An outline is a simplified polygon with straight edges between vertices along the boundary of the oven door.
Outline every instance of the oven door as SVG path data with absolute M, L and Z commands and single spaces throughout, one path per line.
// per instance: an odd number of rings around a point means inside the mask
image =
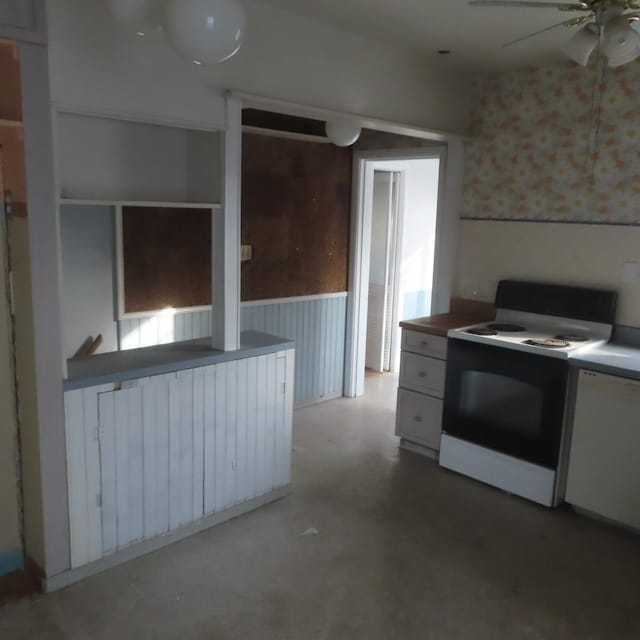
M 557 469 L 562 434 L 568 370 L 568 363 L 563 360 L 450 338 L 448 346 L 447 371 L 443 420 L 443 433 L 536 464 L 553 469 Z

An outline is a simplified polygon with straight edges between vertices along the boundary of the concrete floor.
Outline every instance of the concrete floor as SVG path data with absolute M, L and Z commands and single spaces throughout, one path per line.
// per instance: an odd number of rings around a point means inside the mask
M 294 491 L 289 498 L 60 592 L 8 605 L 0 610 L 0 637 L 4 640 L 170 639 L 315 640 L 333 639 L 510 640 L 637 640 L 640 636 L 640 537 L 589 520 L 565 510 L 550 511 L 441 469 L 428 460 L 399 450 L 393 433 L 394 379 L 389 376 L 368 377 L 366 399 L 336 401 L 298 411 L 295 416 Z M 318 535 L 300 535 L 314 527 Z

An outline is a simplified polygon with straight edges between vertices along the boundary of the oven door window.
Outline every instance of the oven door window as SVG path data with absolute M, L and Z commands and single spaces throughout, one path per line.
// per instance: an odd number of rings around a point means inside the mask
M 542 390 L 534 385 L 501 375 L 482 371 L 465 371 L 462 376 L 462 382 L 460 400 L 460 411 L 462 416 L 482 424 L 491 423 L 495 431 L 511 435 L 515 434 L 524 439 L 535 441 L 541 437 L 542 418 L 544 405 L 544 398 Z M 528 407 L 525 412 L 522 407 Z
M 451 340 L 449 346 L 443 429 L 448 434 L 533 463 L 553 468 L 557 465 L 563 425 L 568 363 L 555 358 L 533 355 L 503 348 L 490 347 L 469 342 Z

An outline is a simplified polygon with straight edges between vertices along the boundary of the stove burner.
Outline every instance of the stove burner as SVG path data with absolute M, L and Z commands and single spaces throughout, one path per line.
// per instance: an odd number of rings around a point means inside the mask
M 558 335 L 553 338 L 559 340 L 571 342 L 584 342 L 590 340 L 587 336 L 576 334 L 561 334 L 563 335 Z
M 465 331 L 470 334 L 482 336 L 494 336 L 498 334 L 498 332 L 494 330 L 487 327 L 481 327 L 477 328 L 472 328 Z
M 492 330 L 500 332 L 523 332 L 527 329 L 524 327 L 519 325 L 504 323 L 494 323 L 489 325 L 485 328 Z
M 526 340 L 522 343 L 528 345 L 554 349 L 570 347 L 570 344 L 567 340 L 555 338 L 551 339 L 544 339 L 532 339 Z

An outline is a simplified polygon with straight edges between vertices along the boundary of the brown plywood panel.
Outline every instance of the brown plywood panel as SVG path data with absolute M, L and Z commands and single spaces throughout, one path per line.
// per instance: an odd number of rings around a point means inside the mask
M 242 266 L 242 300 L 256 300 L 347 291 L 352 167 L 352 150 L 327 144 L 248 134 L 243 137 L 242 193 L 242 243 L 253 245 L 253 259 Z
M 150 207 L 123 207 L 122 216 L 123 279 L 124 287 L 124 313 L 131 313 L 157 310 L 169 307 L 180 308 L 211 305 L 211 223 L 212 213 L 210 209 Z
M 16 43 L 5 41 L 0 41 L 0 75 L 2 86 L 0 93 L 0 119 L 19 121 L 22 119 L 21 106 L 20 67 L 19 65 L 18 48 Z

